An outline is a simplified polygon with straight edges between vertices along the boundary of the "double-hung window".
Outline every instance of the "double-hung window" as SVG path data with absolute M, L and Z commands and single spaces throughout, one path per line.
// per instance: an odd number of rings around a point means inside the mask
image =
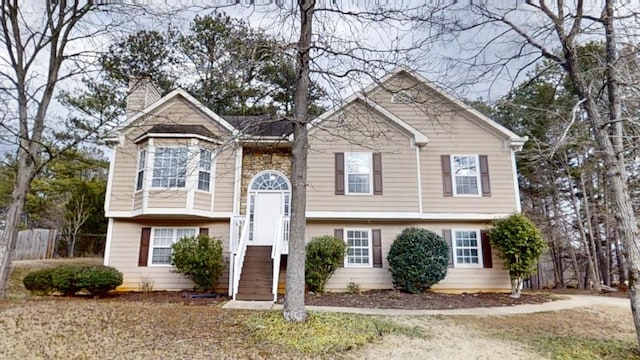
M 364 152 L 354 152 L 352 153 L 345 153 L 346 182 L 347 194 L 372 194 L 372 154 Z
M 211 176 L 212 154 L 210 150 L 206 149 L 201 149 L 200 152 L 199 164 L 198 181 L 198 190 L 206 191 L 210 191 Z
M 482 267 L 481 260 L 481 254 L 480 241 L 478 231 L 472 230 L 456 230 L 454 233 L 454 246 L 455 252 L 454 257 L 456 267 Z
M 465 156 L 452 155 L 452 169 L 454 180 L 454 187 L 455 195 L 479 195 L 480 173 L 478 167 L 478 157 L 475 155 L 463 155 Z
M 153 187 L 176 188 L 185 188 L 186 174 L 188 158 L 188 152 L 186 147 L 161 147 L 155 149 L 152 185 Z
M 370 267 L 372 263 L 371 248 L 371 231 L 363 229 L 354 229 L 352 230 L 346 229 L 346 242 L 348 246 L 345 264 L 348 267 Z
M 197 235 L 197 228 L 154 228 L 151 243 L 150 255 L 151 259 L 150 264 L 159 265 L 167 265 L 171 263 L 172 244 L 184 237 L 193 237 Z
M 144 185 L 144 175 L 146 164 L 146 159 L 147 153 L 146 149 L 143 149 L 139 151 L 138 156 L 137 171 L 136 184 L 136 191 L 142 190 L 142 189 Z

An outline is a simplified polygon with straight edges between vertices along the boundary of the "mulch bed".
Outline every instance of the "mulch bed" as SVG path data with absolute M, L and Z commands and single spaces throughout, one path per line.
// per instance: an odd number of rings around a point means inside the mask
M 427 292 L 420 294 L 409 294 L 391 290 L 373 290 L 354 294 L 344 293 L 306 294 L 305 301 L 307 305 L 388 309 L 437 310 L 484 307 L 492 307 L 513 306 L 523 304 L 537 304 L 552 301 L 552 297 L 547 294 L 524 294 L 518 299 L 513 299 L 506 293 L 472 293 L 450 294 Z M 228 296 L 224 295 L 214 298 L 189 298 L 188 295 L 195 293 L 187 291 L 155 291 L 150 293 L 132 292 L 115 292 L 97 301 L 129 301 L 174 304 L 193 306 L 218 306 L 229 300 Z M 39 300 L 51 299 L 60 300 L 69 299 L 61 296 L 39 298 Z M 278 303 L 284 302 L 282 296 Z M 76 298 L 87 297 L 89 296 L 76 296 Z
M 197 293 L 186 291 L 154 291 L 149 293 L 135 292 L 114 292 L 104 299 L 108 300 L 127 301 L 152 302 L 155 303 L 165 303 L 200 306 L 213 305 L 218 305 L 227 301 L 231 298 L 225 295 L 214 298 L 189 298 L 188 295 Z
M 524 294 L 518 299 L 511 298 L 507 293 L 473 293 L 451 294 L 428 292 L 420 294 L 409 294 L 391 290 L 377 290 L 363 292 L 359 294 L 338 293 L 314 294 L 307 294 L 305 299 L 307 305 L 372 308 L 388 309 L 437 310 L 484 307 L 492 307 L 513 306 L 523 304 L 537 304 L 552 301 L 551 296 L 546 294 Z

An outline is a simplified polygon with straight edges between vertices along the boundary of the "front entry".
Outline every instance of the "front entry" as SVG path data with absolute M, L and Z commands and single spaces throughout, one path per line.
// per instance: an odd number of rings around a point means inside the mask
M 280 218 L 283 208 L 282 204 L 283 200 L 283 194 L 278 192 L 277 193 L 265 192 L 260 192 L 256 194 L 255 202 L 254 225 L 254 239 L 251 245 L 271 246 L 273 244 Z
M 290 203 L 290 187 L 287 179 L 281 172 L 271 170 L 261 172 L 254 177 L 250 183 L 248 190 L 248 203 L 249 220 L 250 224 L 248 245 L 261 246 L 272 246 L 275 238 L 277 229 L 281 224 L 281 215 L 289 215 Z

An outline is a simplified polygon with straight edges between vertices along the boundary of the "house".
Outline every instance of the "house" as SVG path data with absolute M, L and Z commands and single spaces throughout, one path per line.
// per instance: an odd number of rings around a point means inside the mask
M 444 291 L 485 291 L 510 289 L 509 279 L 485 234 L 492 220 L 520 210 L 515 154 L 527 140 L 517 135 L 435 87 L 421 75 L 401 66 L 364 90 L 351 96 L 340 106 L 321 115 L 310 124 L 310 148 L 308 162 L 307 213 L 307 239 L 331 233 L 345 240 L 350 246 L 343 265 L 326 284 L 329 291 L 344 291 L 349 283 L 356 283 L 363 289 L 392 288 L 386 255 L 395 237 L 403 229 L 413 225 L 437 232 L 450 244 L 451 257 L 449 273 L 434 289 Z M 105 207 L 109 221 L 104 264 L 118 268 L 125 275 L 122 289 L 137 290 L 142 283 L 152 283 L 155 290 L 189 289 L 192 283 L 170 270 L 171 243 L 182 237 L 203 233 L 222 239 L 228 268 L 218 286 L 237 299 L 271 300 L 283 289 L 288 249 L 288 229 L 290 206 L 291 130 L 287 123 L 256 117 L 223 117 L 206 108 L 181 88 L 162 97 L 149 81 L 143 79 L 134 85 L 128 101 L 128 122 L 109 139 L 113 145 Z

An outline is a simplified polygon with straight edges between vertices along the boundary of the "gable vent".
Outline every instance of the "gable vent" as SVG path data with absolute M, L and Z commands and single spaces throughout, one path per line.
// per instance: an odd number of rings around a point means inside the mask
M 416 98 L 407 91 L 402 90 L 397 92 L 392 95 L 392 103 L 401 104 L 407 104 L 414 103 Z

